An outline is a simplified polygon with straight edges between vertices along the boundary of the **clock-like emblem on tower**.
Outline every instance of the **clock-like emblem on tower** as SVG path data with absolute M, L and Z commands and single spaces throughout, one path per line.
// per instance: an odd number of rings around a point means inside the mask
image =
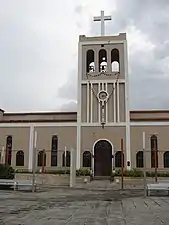
M 107 101 L 109 95 L 108 94 L 105 90 L 101 90 L 98 94 L 98 97 L 99 101 Z

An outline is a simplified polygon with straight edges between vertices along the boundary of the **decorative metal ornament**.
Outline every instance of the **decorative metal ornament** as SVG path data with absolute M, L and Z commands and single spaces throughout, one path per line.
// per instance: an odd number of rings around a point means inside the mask
M 95 74 L 95 71 L 90 70 L 90 72 L 86 74 L 87 79 L 89 77 L 98 77 L 103 75 L 104 76 L 110 77 L 113 76 L 113 77 L 120 74 L 118 73 L 120 72 L 107 73 L 109 72 L 104 71 L 98 72 L 100 73 Z
M 105 125 L 105 105 L 106 103 L 107 102 L 103 101 L 101 103 L 101 125 L 103 129 Z
M 106 124 L 101 123 L 102 129 L 104 129 L 105 125 Z
M 96 74 L 97 73 L 90 71 L 92 72 L 87 73 L 86 75 L 87 79 L 90 77 L 88 76 L 93 77 L 98 77 L 102 75 L 107 76 L 117 76 L 115 81 L 115 85 L 114 85 L 110 94 L 107 91 L 103 90 L 102 90 L 98 93 L 96 93 L 96 90 L 92 87 L 91 86 L 90 80 L 88 80 L 89 85 L 89 88 L 92 92 L 97 100 L 100 104 L 100 108 L 101 112 L 100 117 L 101 115 L 100 122 L 103 129 L 104 129 L 106 123 L 105 114 L 106 113 L 105 110 L 106 110 L 105 108 L 107 103 L 113 94 L 115 90 L 116 86 L 116 85 L 118 82 L 120 74 L 119 72 L 111 73 L 107 73 L 106 71 L 102 71 Z
M 102 90 L 98 93 L 97 97 L 98 95 L 98 100 L 101 101 L 107 101 L 108 97 L 109 97 L 108 93 L 104 90 Z

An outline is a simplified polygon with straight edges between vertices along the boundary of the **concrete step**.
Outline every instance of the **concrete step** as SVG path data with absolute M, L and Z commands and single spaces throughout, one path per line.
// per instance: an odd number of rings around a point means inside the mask
M 110 180 L 110 176 L 94 176 L 93 179 L 96 180 Z

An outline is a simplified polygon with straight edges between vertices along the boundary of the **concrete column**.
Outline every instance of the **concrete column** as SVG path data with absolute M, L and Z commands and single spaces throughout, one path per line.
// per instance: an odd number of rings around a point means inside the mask
M 107 53 L 107 67 L 108 71 L 107 72 L 111 73 L 112 72 L 111 61 L 111 50 L 110 49 L 106 49 Z
M 34 134 L 34 126 L 30 126 L 30 130 L 29 141 L 29 155 L 28 170 L 31 171 L 32 171 L 33 167 L 33 148 Z
M 80 160 L 81 146 L 81 125 L 77 125 L 77 138 L 76 153 L 76 169 L 79 169 L 80 167 Z
M 94 58 L 95 68 L 95 72 L 98 73 L 99 73 L 99 66 L 100 68 L 99 61 L 99 51 L 95 49 L 94 52 Z
M 74 187 L 76 183 L 76 153 L 75 149 L 72 148 L 71 151 L 71 163 L 70 167 L 71 165 L 70 170 L 70 187 Z
M 12 150 L 11 164 L 11 165 L 14 169 L 16 166 L 16 155 L 18 151 L 19 150 Z
M 3 145 L 1 152 L 1 159 L 0 161 L 3 165 L 5 162 L 5 149 Z

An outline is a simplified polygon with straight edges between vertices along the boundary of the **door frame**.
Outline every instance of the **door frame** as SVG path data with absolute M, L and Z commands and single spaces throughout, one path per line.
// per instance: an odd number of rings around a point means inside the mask
M 112 170 L 114 167 L 114 147 L 111 141 L 105 138 L 101 138 L 103 139 L 98 139 L 94 142 L 92 150 L 92 175 L 95 176 L 94 171 L 94 149 L 97 142 L 102 141 L 106 141 L 111 145 L 112 149 L 112 157 L 113 155 L 112 160 Z

